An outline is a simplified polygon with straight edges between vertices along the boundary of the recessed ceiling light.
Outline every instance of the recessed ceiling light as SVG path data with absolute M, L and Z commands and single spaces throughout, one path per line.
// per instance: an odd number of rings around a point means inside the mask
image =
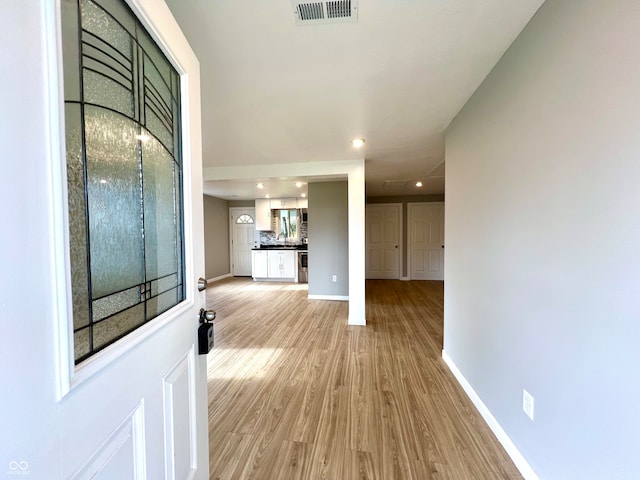
M 264 184 L 263 183 L 259 183 L 256 185 L 258 189 L 262 189 L 264 188 Z
M 302 187 L 303 183 L 299 181 L 297 182 L 295 183 L 297 184 L 295 184 L 297 188 L 298 188 Z
M 306 193 L 302 193 L 301 196 L 303 198 L 305 198 L 307 196 Z
M 268 194 L 266 194 L 265 197 L 265 198 L 269 199 L 267 198 L 270 198 L 270 195 Z
M 353 147 L 357 148 L 361 148 L 364 144 L 365 143 L 365 139 L 361 138 L 356 138 L 352 140 L 352 143 Z
M 416 187 L 422 187 L 423 185 L 421 181 L 417 181 L 419 182 L 416 182 Z
M 101 179 L 100 182 L 102 184 L 106 184 L 107 182 L 107 180 L 105 179 Z

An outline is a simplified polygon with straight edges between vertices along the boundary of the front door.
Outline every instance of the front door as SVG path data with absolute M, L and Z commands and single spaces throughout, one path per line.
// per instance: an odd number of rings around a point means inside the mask
M 366 278 L 373 279 L 398 279 L 400 274 L 400 223 L 402 204 L 375 204 L 366 206 L 366 215 L 365 219 L 366 231 Z
M 124 75 L 127 62 L 119 58 L 117 30 L 127 29 L 129 24 L 110 26 L 115 18 L 102 9 L 119 2 L 98 0 L 18 2 L 0 19 L 0 41 L 13 46 L 2 67 L 17 73 L 0 78 L 1 91 L 16 93 L 6 97 L 5 108 L 13 112 L 11 124 L 3 125 L 0 146 L 7 157 L 15 159 L 0 177 L 0 197 L 6 206 L 2 221 L 0 316 L 3 343 L 0 347 L 0 367 L 5 388 L 0 396 L 0 472 L 28 478 L 65 479 L 157 479 L 208 479 L 208 456 L 206 358 L 197 351 L 198 310 L 205 305 L 205 294 L 197 289 L 197 278 L 204 275 L 201 148 L 198 62 L 165 5 L 151 0 L 127 1 L 177 68 L 183 86 L 181 97 L 183 181 L 179 207 L 183 212 L 183 300 L 128 334 L 130 325 L 105 320 L 124 303 L 144 301 L 144 308 L 162 312 L 166 291 L 173 295 L 175 278 L 163 277 L 93 302 L 93 321 L 101 314 L 100 323 L 92 324 L 93 356 L 78 352 L 83 330 L 74 324 L 72 279 L 76 274 L 73 260 L 86 245 L 70 244 L 70 229 L 81 228 L 71 211 L 78 205 L 68 205 L 65 156 L 65 142 L 61 38 L 59 8 L 75 11 L 88 22 L 74 48 L 80 50 L 93 85 L 85 84 L 85 94 L 95 95 L 95 103 L 113 100 L 99 84 L 106 67 L 94 59 L 104 54 L 118 62 Z M 161 206 L 169 187 L 158 184 L 163 152 L 144 167 L 148 188 L 159 187 L 144 209 L 147 251 L 146 267 L 157 270 L 164 264 L 164 247 L 154 252 L 150 246 L 153 235 L 164 235 L 167 225 L 154 222 L 153 205 Z M 95 209 L 89 223 L 110 210 L 115 221 L 125 219 L 124 203 L 108 191 L 121 186 L 130 201 L 136 191 L 120 183 L 126 164 L 115 165 L 116 173 L 102 182 L 97 176 L 92 188 L 105 190 L 105 204 Z M 115 236 L 107 257 L 120 261 L 130 247 Z M 102 139 L 120 142 L 125 138 L 101 124 Z M 146 66 L 132 72 L 132 84 L 139 86 Z M 150 53 L 139 45 L 128 44 L 134 57 Z M 94 113 L 89 122 L 100 121 L 116 113 Z M 156 102 L 161 109 L 159 92 L 149 92 L 148 100 Z M 104 28 L 108 38 L 100 40 L 94 29 Z M 103 349 L 102 335 L 114 341 Z M 132 108 L 146 108 L 142 97 Z M 110 336 L 111 328 L 126 334 Z M 87 141 L 97 141 L 95 130 Z M 95 286 L 105 279 L 91 278 Z M 96 149 L 86 153 L 96 158 Z
M 409 257 L 410 279 L 415 280 L 444 280 L 444 205 L 441 201 L 431 203 L 409 203 L 407 212 L 408 220 L 409 244 Z
M 256 243 L 255 238 L 256 232 L 254 218 L 255 220 L 254 208 L 250 208 L 230 207 L 231 255 L 230 254 L 232 276 L 252 276 L 252 261 L 251 252 Z

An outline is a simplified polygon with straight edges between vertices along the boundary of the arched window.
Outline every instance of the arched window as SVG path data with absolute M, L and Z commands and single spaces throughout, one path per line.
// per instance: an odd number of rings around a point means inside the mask
M 236 220 L 236 224 L 253 224 L 254 220 L 250 215 L 246 214 L 241 214 Z

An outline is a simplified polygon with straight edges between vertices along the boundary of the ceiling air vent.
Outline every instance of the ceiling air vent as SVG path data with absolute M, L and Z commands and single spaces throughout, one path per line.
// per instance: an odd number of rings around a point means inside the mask
M 357 22 L 357 0 L 324 1 L 316 2 L 303 2 L 292 0 L 292 5 L 296 19 L 296 24 L 301 25 L 319 24 L 340 23 L 353 23 Z

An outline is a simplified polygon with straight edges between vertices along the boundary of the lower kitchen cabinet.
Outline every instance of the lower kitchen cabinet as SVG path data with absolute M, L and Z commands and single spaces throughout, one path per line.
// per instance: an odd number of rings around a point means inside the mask
M 268 251 L 260 251 L 252 250 L 252 278 L 268 278 Z
M 295 278 L 295 251 L 287 251 L 273 250 L 268 252 L 268 270 L 269 278 Z
M 252 277 L 255 279 L 295 279 L 296 273 L 296 251 L 286 250 L 270 250 L 264 251 L 254 250 L 252 253 Z

